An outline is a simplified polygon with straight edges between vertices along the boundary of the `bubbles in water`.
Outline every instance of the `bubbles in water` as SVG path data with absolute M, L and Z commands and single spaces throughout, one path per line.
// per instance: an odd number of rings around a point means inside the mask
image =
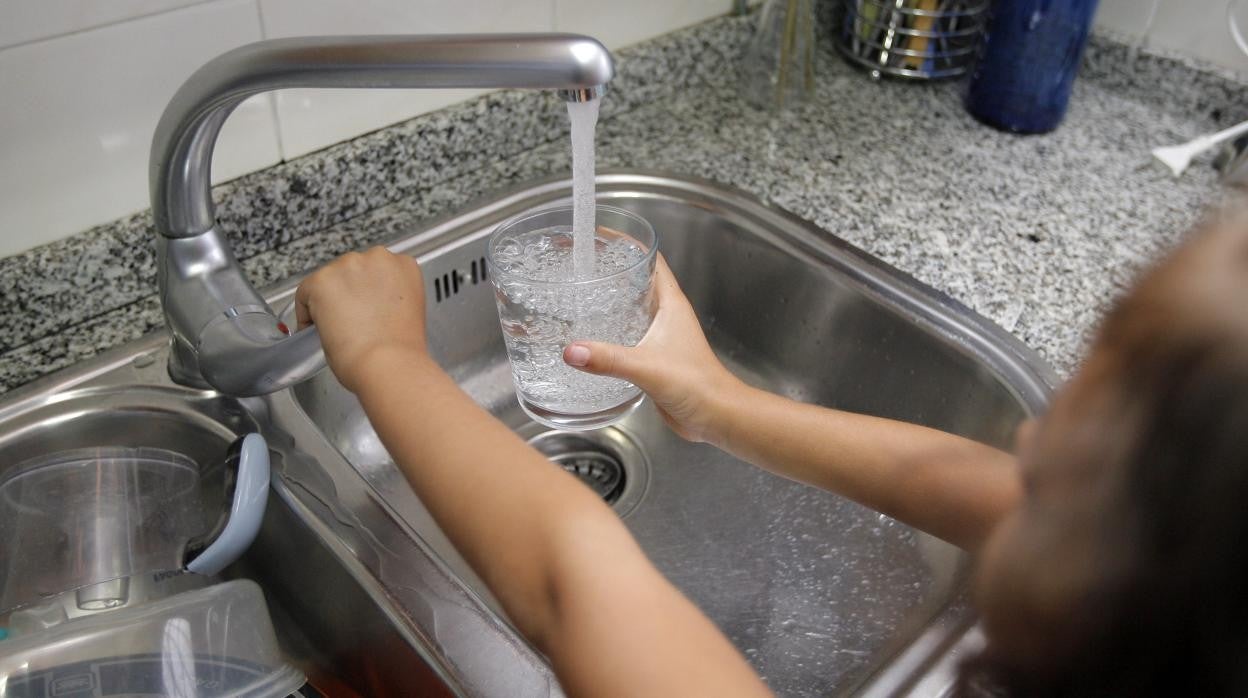
M 518 391 L 527 401 L 548 410 L 570 414 L 583 414 L 608 409 L 635 397 L 638 389 L 624 380 L 590 375 L 566 365 L 562 358 L 563 347 L 576 340 L 592 340 L 633 346 L 643 337 L 651 322 L 650 265 L 641 263 L 646 253 L 631 239 L 594 237 L 594 269 L 588 280 L 577 281 L 572 230 L 568 225 L 508 235 L 495 241 L 494 258 L 499 313 Z

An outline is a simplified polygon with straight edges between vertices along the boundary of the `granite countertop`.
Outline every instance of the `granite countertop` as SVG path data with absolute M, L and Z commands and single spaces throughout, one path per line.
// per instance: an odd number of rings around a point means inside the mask
M 809 220 L 954 297 L 1023 339 L 1065 375 L 1075 367 L 1100 315 L 1140 268 L 1174 243 L 1224 191 L 1205 161 L 1177 180 L 1149 161 L 1148 149 L 1232 124 L 1248 115 L 1248 89 L 1232 77 L 1176 58 L 1133 52 L 1108 38 L 1093 39 L 1065 123 L 1052 135 L 1018 137 L 977 124 L 960 106 L 961 85 L 876 82 L 842 62 L 829 45 L 818 56 L 816 94 L 802 106 L 774 116 L 748 106 L 739 95 L 737 60 L 750 33 L 750 19 L 722 18 L 617 53 L 619 74 L 605 102 L 597 136 L 598 166 L 656 169 L 729 183 Z M 566 112 L 550 94 L 502 92 L 430 114 L 219 186 L 214 191 L 219 220 L 253 282 L 262 287 L 304 272 L 344 252 L 388 240 L 491 192 L 570 169 Z M 0 393 L 161 328 L 151 216 L 139 214 L 0 261 Z

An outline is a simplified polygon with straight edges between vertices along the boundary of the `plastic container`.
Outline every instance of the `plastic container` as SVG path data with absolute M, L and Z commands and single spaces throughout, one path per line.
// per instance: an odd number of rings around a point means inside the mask
M 9 639 L 0 640 L 0 698 L 21 698 L 65 695 L 80 696 L 152 695 L 210 698 L 233 696 L 260 698 L 288 696 L 306 683 L 303 674 L 283 661 L 260 587 L 250 580 L 236 580 L 124 609 L 82 617 L 28 634 L 19 623 L 9 628 Z
M 267 447 L 260 434 L 249 434 L 230 446 L 220 462 L 205 470 L 185 455 L 163 449 L 108 447 L 71 450 L 23 462 L 0 478 L 0 614 L 30 604 L 41 603 L 73 589 L 75 598 L 64 604 L 69 615 L 120 608 L 130 602 L 136 584 L 148 598 L 162 591 L 161 577 L 187 571 L 206 576 L 217 574 L 247 549 L 261 525 L 268 495 L 270 466 Z
M 1014 0 L 995 4 L 983 45 L 982 56 L 973 74 L 965 101 L 966 109 L 980 121 L 1002 130 L 1019 133 L 1043 133 L 1055 129 L 1065 116 L 1072 88 L 1088 37 L 1098 0 Z
M 158 570 L 180 570 L 187 541 L 212 526 L 199 495 L 200 468 L 194 461 L 178 453 L 161 449 L 109 447 L 71 450 L 24 462 L 2 479 L 0 489 L 0 612 L 70 589 Z M 93 611 L 124 605 L 126 599 L 104 596 L 83 600 Z

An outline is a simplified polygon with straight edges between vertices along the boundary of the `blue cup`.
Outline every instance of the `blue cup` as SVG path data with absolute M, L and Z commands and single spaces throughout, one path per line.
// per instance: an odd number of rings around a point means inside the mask
M 1066 112 L 1072 87 L 1088 37 L 1098 0 L 997 0 L 984 41 L 981 59 L 972 76 L 965 101 L 966 109 L 979 120 L 998 129 L 1019 133 L 1041 133 L 1053 130 L 1060 124 Z

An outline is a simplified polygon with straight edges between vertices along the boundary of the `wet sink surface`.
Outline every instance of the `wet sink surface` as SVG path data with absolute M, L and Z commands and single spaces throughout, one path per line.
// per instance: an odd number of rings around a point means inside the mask
M 1017 423 L 1042 409 L 1054 379 L 1048 368 L 1019 343 L 968 310 L 814 228 L 738 194 L 705 184 L 651 175 L 620 173 L 600 177 L 600 200 L 637 212 L 658 229 L 661 249 L 697 310 L 715 350 L 734 371 L 755 385 L 808 402 L 925 424 L 1005 447 Z M 669 431 L 647 405 L 606 435 L 636 447 L 623 458 L 632 486 L 616 505 L 654 564 L 717 623 L 779 694 L 801 695 L 851 692 L 872 683 L 901 689 L 916 676 L 889 676 L 896 656 L 939 629 L 941 649 L 973 620 L 958 599 L 965 585 L 966 557 L 953 547 L 836 496 L 767 474 L 708 446 L 685 443 Z M 436 358 L 479 403 L 527 437 L 542 433 L 516 406 L 489 283 L 484 272 L 485 237 L 496 222 L 517 211 L 568 197 L 567 182 L 551 182 L 521 190 L 393 246 L 420 258 L 429 284 L 429 335 Z M 403 482 L 353 397 L 326 372 L 293 390 L 294 402 L 399 520 L 403 520 L 488 614 L 500 611 Z
M 429 335 L 435 356 L 473 398 L 527 438 L 564 447 L 565 466 L 590 471 L 655 564 L 718 624 L 780 695 L 936 695 L 951 644 L 960 641 L 973 620 L 963 601 L 967 560 L 954 548 L 840 498 L 769 475 L 709 447 L 681 442 L 646 405 L 615 428 L 594 433 L 588 443 L 552 437 L 526 419 L 516 404 L 484 262 L 485 238 L 498 222 L 523 210 L 569 197 L 568 181 L 547 181 L 523 187 L 418 230 L 391 246 L 421 260 L 429 286 Z M 256 544 L 226 575 L 250 577 L 262 583 L 287 653 L 312 676 L 346 684 L 362 695 L 561 696 L 547 662 L 518 634 L 415 497 L 373 432 L 355 399 L 327 371 L 290 391 L 240 401 L 172 385 L 165 368 L 167 337 L 153 335 L 11 393 L 0 400 L 0 471 L 20 460 L 67 447 L 118 445 L 171 447 L 205 463 L 243 432 L 259 431 L 269 440 L 274 476 L 268 511 Z M 728 365 L 748 381 L 796 399 L 925 424 L 1004 446 L 1018 421 L 1041 410 L 1056 378 L 1032 352 L 970 311 L 806 224 L 732 190 L 677 178 L 628 171 L 600 177 L 600 198 L 643 215 L 660 231 L 662 249 L 702 318 L 712 344 Z M 288 303 L 298 278 L 267 296 L 276 308 Z M 612 459 L 622 465 L 622 482 L 606 469 Z

